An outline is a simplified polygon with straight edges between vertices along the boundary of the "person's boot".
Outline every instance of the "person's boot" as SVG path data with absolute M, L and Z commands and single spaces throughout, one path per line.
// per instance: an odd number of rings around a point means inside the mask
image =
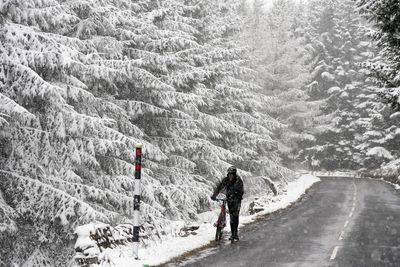
M 237 240 L 235 241 L 239 241 L 239 238 L 237 232 L 236 230 L 235 235 L 232 236 L 234 237 L 232 237 L 234 241 Z
M 233 221 L 233 226 L 234 227 L 230 228 L 235 230 L 232 230 L 232 241 L 238 241 L 239 239 L 238 234 L 238 230 L 239 220 L 238 216 L 235 216 L 235 217 Z
M 232 241 L 239 240 L 237 233 L 237 230 L 232 230 L 231 235 L 232 236 L 228 239 Z
M 233 232 L 231 232 L 231 236 L 230 236 L 229 240 L 233 241 L 235 237 L 235 233 Z
M 229 239 L 229 240 L 233 240 L 234 238 L 235 232 L 236 231 L 232 229 L 235 229 L 233 223 L 230 223 L 231 231 L 231 235 Z

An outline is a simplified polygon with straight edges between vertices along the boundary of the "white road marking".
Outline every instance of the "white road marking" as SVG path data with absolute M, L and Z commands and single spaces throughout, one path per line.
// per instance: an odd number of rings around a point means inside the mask
M 335 259 L 339 249 L 339 246 L 335 246 L 333 250 L 331 255 L 330 260 L 334 260 Z
M 355 210 L 356 203 L 357 197 L 357 188 L 355 183 L 353 182 L 354 191 L 353 194 L 353 199 L 351 213 L 350 211 L 349 218 L 351 218 L 352 217 Z M 339 241 L 344 239 L 345 232 L 344 227 L 345 229 L 348 225 L 350 220 L 346 220 L 344 225 L 343 230 L 340 234 L 338 239 Z M 331 255 L 330 260 L 334 260 L 336 257 L 340 246 L 335 246 L 333 250 Z
M 342 231 L 338 239 L 339 241 L 344 239 L 344 233 L 345 235 L 344 231 Z

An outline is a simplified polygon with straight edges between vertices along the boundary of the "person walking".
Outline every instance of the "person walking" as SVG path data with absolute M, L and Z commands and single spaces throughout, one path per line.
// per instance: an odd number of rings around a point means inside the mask
M 211 199 L 215 201 L 217 196 L 222 190 L 226 189 L 226 198 L 228 206 L 230 217 L 231 237 L 229 239 L 233 241 L 235 240 L 239 240 L 238 234 L 239 216 L 241 206 L 241 202 L 244 193 L 244 189 L 243 182 L 241 178 L 237 173 L 236 167 L 232 166 L 227 169 L 227 176 L 220 181 L 215 189 Z

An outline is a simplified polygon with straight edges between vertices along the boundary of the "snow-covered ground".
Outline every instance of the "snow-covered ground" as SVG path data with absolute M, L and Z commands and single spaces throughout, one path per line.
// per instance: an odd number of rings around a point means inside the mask
M 339 177 L 350 177 L 359 178 L 359 177 L 356 171 L 317 171 L 310 173 L 315 176 L 322 176 Z
M 316 172 L 312 172 L 312 175 L 317 176 L 321 176 L 328 177 L 326 176 L 335 177 L 344 177 L 361 178 L 366 179 L 379 180 L 389 184 L 393 186 L 396 190 L 400 190 L 400 185 L 386 180 L 383 178 L 378 179 L 376 178 L 366 177 L 360 176 L 356 171 L 350 172 L 352 171 L 344 172 L 337 171 L 333 172 L 325 172 L 320 171 Z M 390 163 L 386 165 L 386 169 L 390 169 L 390 166 L 394 169 L 390 171 L 396 171 L 398 167 L 394 165 L 399 163 L 397 159 L 393 165 L 395 166 L 391 166 L 391 164 Z
M 393 183 L 389 181 L 387 181 L 382 178 L 380 179 L 379 180 L 389 184 L 393 186 L 396 190 L 400 190 L 400 185 Z M 374 178 L 373 178 L 369 178 L 367 179 L 378 180 Z
M 218 210 L 214 211 L 200 214 L 198 223 L 200 226 L 195 235 L 190 235 L 186 237 L 177 236 L 168 238 L 159 243 L 149 247 L 140 249 L 139 254 L 140 260 L 134 260 L 132 246 L 124 247 L 117 249 L 109 249 L 103 253 L 103 259 L 109 259 L 111 266 L 124 267 L 128 267 L 143 266 L 147 264 L 151 266 L 167 262 L 173 258 L 200 247 L 208 244 L 213 240 L 215 233 L 215 229 L 212 224 L 217 217 Z M 287 207 L 299 199 L 312 185 L 321 180 L 310 174 L 302 174 L 299 178 L 287 185 L 284 193 L 276 196 L 269 196 L 268 199 L 259 199 L 258 203 L 264 202 L 263 211 L 253 215 L 243 216 L 240 217 L 240 227 L 255 220 L 258 216 L 268 214 Z M 173 227 L 169 230 L 173 231 L 177 227 Z M 225 229 L 229 232 L 229 226 Z

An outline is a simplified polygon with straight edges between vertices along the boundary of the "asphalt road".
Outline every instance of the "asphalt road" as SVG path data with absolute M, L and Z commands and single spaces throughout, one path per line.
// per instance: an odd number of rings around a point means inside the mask
M 267 217 L 256 224 L 249 225 L 239 233 L 241 238 L 239 242 L 232 244 L 228 241 L 224 242 L 213 248 L 207 249 L 183 262 L 170 265 L 171 266 L 263 266 L 302 266 L 306 267 L 317 266 L 363 267 L 368 266 L 400 266 L 400 194 L 391 186 L 383 182 L 364 179 L 336 178 L 324 178 L 321 182 L 314 185 L 303 199 L 285 211 Z

